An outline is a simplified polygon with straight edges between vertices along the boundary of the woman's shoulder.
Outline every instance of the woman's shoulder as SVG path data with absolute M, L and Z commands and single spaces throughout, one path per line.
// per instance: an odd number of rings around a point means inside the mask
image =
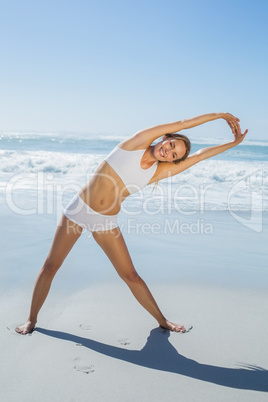
M 133 136 L 122 141 L 117 145 L 118 147 L 123 149 L 124 150 L 130 151 L 139 150 L 143 150 L 149 147 L 150 145 L 151 144 L 143 139 L 142 139 L 136 135 L 133 135 Z

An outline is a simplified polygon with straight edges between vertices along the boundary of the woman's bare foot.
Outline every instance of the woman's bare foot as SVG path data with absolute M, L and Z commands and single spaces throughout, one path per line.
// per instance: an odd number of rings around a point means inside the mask
M 24 335 L 32 332 L 35 326 L 36 322 L 28 321 L 24 324 L 15 328 L 15 331 L 20 334 Z
M 169 320 L 164 320 L 166 321 L 159 326 L 163 328 L 172 331 L 177 332 L 181 332 L 183 333 L 187 331 L 183 325 L 179 325 L 168 321 Z

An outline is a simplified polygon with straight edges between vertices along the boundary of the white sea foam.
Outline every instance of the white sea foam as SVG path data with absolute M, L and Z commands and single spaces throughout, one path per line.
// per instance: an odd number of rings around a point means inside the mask
M 49 132 L 44 133 L 24 132 L 13 132 L 0 135 L 0 188 L 3 195 L 6 190 L 19 194 L 20 199 L 32 196 L 37 192 L 41 198 L 45 187 L 56 194 L 56 198 L 68 193 L 74 192 L 88 181 L 98 166 L 114 146 L 125 137 L 100 134 Z M 163 208 L 198 209 L 227 209 L 231 206 L 238 210 L 247 210 L 251 209 L 268 210 L 268 182 L 267 141 L 248 141 L 243 142 L 239 147 L 233 148 L 219 157 L 203 161 L 178 175 L 167 180 L 161 181 L 151 197 L 153 185 L 145 189 L 142 194 L 148 196 L 147 201 L 143 200 L 144 206 L 148 205 L 152 210 L 159 207 Z M 200 148 L 203 144 L 222 143 L 225 139 L 197 138 L 192 141 L 196 148 Z M 139 193 L 128 198 L 124 204 L 131 209 L 141 206 Z
M 57 175 L 76 175 L 80 177 L 86 174 L 94 172 L 105 156 L 104 154 L 77 154 L 59 152 L 37 151 L 25 151 L 21 152 L 15 151 L 0 151 L 0 174 L 35 173 L 39 172 L 50 173 Z M 255 161 L 251 162 L 239 161 L 207 160 L 196 165 L 176 176 L 172 178 L 172 182 L 195 183 L 224 183 L 228 182 L 235 183 L 244 177 L 256 172 L 253 179 L 253 185 L 268 185 L 268 162 L 263 161 L 259 162 Z
M 234 210 L 247 210 L 251 209 L 268 210 L 268 162 L 260 162 L 230 161 L 206 160 L 185 171 L 178 175 L 160 182 L 157 188 L 153 191 L 153 185 L 149 186 L 141 193 L 131 196 L 125 204 L 128 209 L 147 208 L 151 211 L 158 209 L 164 210 L 169 208 L 182 210 L 187 209 L 200 210 L 224 210 L 230 208 L 230 204 Z M 41 198 L 44 190 L 54 192 L 58 198 L 62 193 L 66 194 L 78 191 L 90 178 L 103 159 L 105 155 L 60 153 L 55 152 L 37 151 L 33 152 L 29 151 L 20 152 L 14 151 L 0 151 L 0 187 L 8 193 L 21 194 L 22 190 L 27 190 L 27 194 L 37 192 Z M 254 194 L 254 201 L 251 200 Z
M 39 151 L 25 151 L 21 152 L 15 151 L 0 151 L 0 173 L 8 173 L 12 174 L 21 173 L 35 173 L 39 171 L 64 175 L 71 174 L 71 175 L 75 174 L 80 175 L 86 172 L 91 172 L 95 171 L 99 163 L 103 159 L 104 155 L 82 154 L 57 152 Z

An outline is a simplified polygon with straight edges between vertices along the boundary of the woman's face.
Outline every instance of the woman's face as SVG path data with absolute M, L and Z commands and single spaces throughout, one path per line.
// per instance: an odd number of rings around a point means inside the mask
M 172 162 L 183 157 L 184 156 L 186 152 L 186 148 L 185 144 L 183 140 L 177 139 L 170 137 L 164 137 L 163 140 L 155 145 L 153 153 L 156 159 L 162 162 Z

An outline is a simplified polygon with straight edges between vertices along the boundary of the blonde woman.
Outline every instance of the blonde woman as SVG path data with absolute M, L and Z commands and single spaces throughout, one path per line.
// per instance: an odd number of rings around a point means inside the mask
M 92 178 L 74 197 L 64 211 L 57 228 L 50 251 L 38 276 L 34 288 L 30 312 L 26 323 L 16 328 L 16 332 L 23 334 L 31 333 L 37 322 L 37 316 L 48 294 L 53 279 L 65 259 L 80 236 L 84 228 L 92 232 L 93 237 L 106 254 L 119 275 L 126 283 L 137 300 L 157 321 L 160 326 L 169 330 L 179 332 L 185 332 L 185 326 L 169 322 L 159 308 L 146 284 L 138 274 L 133 264 L 123 237 L 117 223 L 117 218 L 122 202 L 131 194 L 150 184 L 178 174 L 205 159 L 212 157 L 233 147 L 242 142 L 248 130 L 242 134 L 239 123 L 239 119 L 228 113 L 211 113 L 184 120 L 157 126 L 140 131 L 116 146 L 100 165 Z M 220 145 L 204 148 L 190 155 L 190 141 L 185 135 L 173 134 L 217 119 L 224 119 L 232 130 L 235 138 L 231 141 Z M 151 144 L 160 137 L 164 137 L 154 145 Z

